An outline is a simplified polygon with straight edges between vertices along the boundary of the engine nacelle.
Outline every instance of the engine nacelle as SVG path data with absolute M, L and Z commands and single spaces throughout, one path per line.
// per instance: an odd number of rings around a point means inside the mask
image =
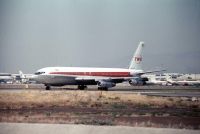
M 129 84 L 134 86 L 135 85 L 145 85 L 146 83 L 147 80 L 148 82 L 148 78 L 145 77 L 143 78 L 138 77 L 138 78 L 131 79 L 129 82 Z
M 98 84 L 99 87 L 106 88 L 110 88 L 116 86 L 116 84 L 112 82 L 100 81 Z

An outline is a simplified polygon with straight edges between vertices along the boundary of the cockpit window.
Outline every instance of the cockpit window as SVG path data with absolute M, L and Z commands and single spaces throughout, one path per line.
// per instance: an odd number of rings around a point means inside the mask
M 39 75 L 44 73 L 46 72 L 36 72 L 35 75 Z

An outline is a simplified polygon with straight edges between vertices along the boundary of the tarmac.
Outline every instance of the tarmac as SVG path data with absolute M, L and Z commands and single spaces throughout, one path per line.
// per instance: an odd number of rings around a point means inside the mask
M 113 134 L 111 133 L 118 134 L 162 134 L 199 134 L 200 132 L 200 130 L 176 129 L 160 128 L 153 128 L 137 127 L 117 126 L 99 126 L 81 125 L 61 124 L 41 124 L 21 123 L 0 123 L 0 134 Z
M 190 98 L 195 97 L 200 98 L 200 87 L 192 86 L 164 86 L 160 85 L 138 86 L 130 86 L 130 85 L 126 83 L 121 83 L 123 84 L 118 84 L 116 87 L 108 89 L 108 92 L 113 92 L 121 94 L 138 94 L 150 96 L 170 97 L 186 97 Z M 14 92 L 18 92 L 21 90 L 44 90 L 45 92 L 45 88 L 44 85 L 40 84 L 0 84 L 0 91 L 3 92 L 10 92 L 10 91 Z M 51 91 L 60 90 L 71 90 L 78 91 L 77 86 L 65 86 L 63 87 L 52 87 Z M 88 88 L 84 90 L 89 91 L 96 91 L 98 90 L 96 86 L 88 86 Z

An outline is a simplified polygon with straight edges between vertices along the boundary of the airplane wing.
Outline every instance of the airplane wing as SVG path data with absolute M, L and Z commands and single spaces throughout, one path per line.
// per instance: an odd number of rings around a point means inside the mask
M 76 81 L 81 83 L 88 82 L 96 83 L 99 87 L 103 87 L 104 89 L 104 87 L 109 88 L 114 86 L 118 83 L 121 83 L 125 81 L 129 81 L 129 83 L 133 84 L 133 85 L 137 83 L 146 83 L 144 82 L 149 80 L 146 78 L 142 78 L 141 75 L 149 73 L 152 73 L 164 71 L 166 70 L 155 70 L 153 71 L 148 71 L 139 73 L 139 72 L 134 75 L 135 76 L 129 77 L 104 77 L 98 76 L 100 77 L 94 76 L 80 76 L 75 78 Z
M 131 79 L 134 79 L 136 77 L 98 77 L 94 76 L 96 77 L 89 76 L 85 76 L 83 77 L 78 77 L 74 80 L 79 81 L 83 81 L 81 82 L 88 81 L 93 81 L 98 82 L 103 81 L 107 82 L 120 83 L 124 81 L 127 81 Z
M 166 69 L 162 69 L 164 70 L 159 70 L 147 71 L 140 73 L 136 74 L 139 76 L 143 75 L 144 74 L 153 73 L 166 71 Z
M 138 73 L 137 72 L 134 76 L 130 77 L 104 77 L 88 76 L 80 76 L 75 78 L 76 81 L 79 82 L 93 82 L 97 83 L 98 86 L 103 87 L 109 87 L 107 88 L 115 86 L 117 83 L 121 83 L 125 81 L 129 81 L 129 83 L 133 84 L 133 85 L 137 83 L 146 83 L 144 82 L 149 80 L 146 78 L 142 78 L 141 75 L 149 73 L 152 73 L 164 71 L 166 70 L 155 70 L 153 71 L 149 71 Z

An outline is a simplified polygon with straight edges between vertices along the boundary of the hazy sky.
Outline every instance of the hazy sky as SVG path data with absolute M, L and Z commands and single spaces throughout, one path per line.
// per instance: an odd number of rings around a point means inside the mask
M 143 56 L 143 69 L 148 70 L 153 70 L 157 68 L 166 68 L 169 72 L 192 73 L 200 73 L 200 0 L 0 0 L 0 72 L 4 72 L 17 73 L 19 69 L 26 73 L 33 73 L 37 70 L 44 67 L 53 66 L 110 67 L 128 67 L 130 60 L 139 42 L 144 40 L 145 46 Z

